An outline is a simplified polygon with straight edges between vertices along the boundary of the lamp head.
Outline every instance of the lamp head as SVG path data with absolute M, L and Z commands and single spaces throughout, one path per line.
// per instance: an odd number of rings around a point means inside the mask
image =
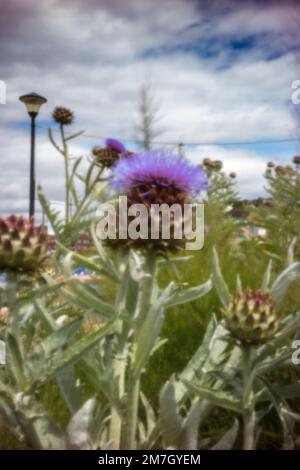
M 24 103 L 27 109 L 28 113 L 31 117 L 36 117 L 39 112 L 40 108 L 43 104 L 47 102 L 47 99 L 35 93 L 31 93 L 26 95 L 22 95 L 19 99 L 20 99 L 20 101 Z

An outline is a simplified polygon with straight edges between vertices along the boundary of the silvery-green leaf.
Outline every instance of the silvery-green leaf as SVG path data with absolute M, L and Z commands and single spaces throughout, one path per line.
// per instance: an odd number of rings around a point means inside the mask
M 163 386 L 163 387 L 160 393 L 159 398 L 159 424 L 165 446 L 174 446 L 175 448 L 179 448 L 180 437 L 182 432 L 182 422 L 178 412 L 177 405 L 175 398 L 175 393 L 174 380 L 172 379 Z
M 254 370 L 256 374 L 261 375 L 259 374 L 264 374 L 269 371 L 273 370 L 277 367 L 281 366 L 288 361 L 289 363 L 291 359 L 291 352 L 289 348 L 284 348 L 281 352 L 274 357 L 271 357 L 268 361 L 268 359 L 262 362 L 261 360 L 257 360 L 257 365 Z
M 263 280 L 262 283 L 262 287 L 261 287 L 263 291 L 267 291 L 270 285 L 272 269 L 272 259 L 271 259 L 268 264 L 268 266 L 264 274 Z
M 243 288 L 242 286 L 242 282 L 240 277 L 238 273 L 237 275 L 236 280 L 236 292 L 238 293 L 242 293 Z
M 184 422 L 180 438 L 180 449 L 195 450 L 198 448 L 198 433 L 201 416 L 202 410 L 202 404 L 200 400 L 196 400 L 192 405 Z
M 145 366 L 146 363 L 157 343 L 164 319 L 164 307 L 167 300 L 170 296 L 170 292 L 173 288 L 172 283 L 160 293 L 160 295 L 151 306 L 142 325 L 139 329 L 135 343 L 135 347 L 133 363 L 133 369 L 135 374 L 139 374 Z
M 300 422 L 300 414 L 298 413 L 293 412 L 288 409 L 282 409 L 283 414 L 284 414 L 293 419 L 294 421 L 299 422 Z
M 82 323 L 82 319 L 78 319 L 73 321 L 62 327 L 46 337 L 36 348 L 37 349 L 32 352 L 37 354 L 40 349 L 44 352 L 45 357 L 49 357 L 59 349 L 64 348 L 80 327 Z
M 27 396 L 23 394 L 19 394 L 21 396 L 15 400 L 19 403 L 16 406 L 16 417 L 30 447 L 37 450 L 65 450 L 66 448 L 65 437 L 61 430 L 54 420 L 49 417 L 42 405 L 31 396 Z
M 164 318 L 164 308 L 160 306 L 156 307 L 152 307 L 149 312 L 138 334 L 136 341 L 136 347 L 134 355 L 134 363 L 133 367 L 136 374 L 140 373 L 144 367 L 148 359 L 152 353 L 153 348 L 155 347 L 163 324 Z
M 288 405 L 286 401 L 281 397 L 278 391 L 277 386 L 272 384 L 268 381 L 260 377 L 259 379 L 265 386 L 276 411 L 279 419 L 281 423 L 283 432 L 283 449 L 289 449 L 293 448 L 294 439 L 293 438 L 293 434 L 294 420 L 284 412 L 288 409 Z
M 74 369 L 75 367 L 71 366 L 64 369 L 64 370 L 57 374 L 57 381 L 63 397 L 67 406 L 71 413 L 75 413 L 80 406 L 81 402 L 81 396 L 80 389 L 76 383 L 76 377 Z
M 99 240 L 96 233 L 95 223 L 92 223 L 91 229 L 91 233 L 95 246 L 100 257 L 105 266 L 105 267 L 116 280 L 118 279 L 118 273 L 113 261 L 112 260 L 110 256 L 108 255 L 107 251 L 104 247 L 102 241 Z
M 300 263 L 298 262 L 287 267 L 279 276 L 272 285 L 271 290 L 271 294 L 273 299 L 275 303 L 280 304 L 285 294 L 291 283 L 295 281 L 300 278 Z
M 297 237 L 294 237 L 290 244 L 288 248 L 287 257 L 287 265 L 290 265 L 294 263 L 294 253 L 295 247 L 297 243 L 298 239 Z
M 226 307 L 231 297 L 230 292 L 226 283 L 223 277 L 220 266 L 217 252 L 215 248 L 213 248 L 213 260 L 212 264 L 213 278 L 213 282 L 223 306 Z
M 69 254 L 71 259 L 75 266 L 84 267 L 92 272 L 93 272 L 97 273 L 101 275 L 105 275 L 115 281 L 119 281 L 112 274 L 111 272 L 106 269 L 104 265 L 97 264 L 94 260 L 95 259 L 85 256 L 84 256 L 74 252 L 70 252 L 70 250 L 63 245 L 59 243 L 58 244 L 58 245 L 62 252 L 66 254 L 67 255 Z M 69 264 L 69 260 L 68 258 L 68 262 Z
M 88 335 L 83 337 L 73 344 L 60 354 L 57 354 L 50 360 L 45 365 L 43 373 L 39 375 L 36 379 L 36 383 L 42 383 L 50 379 L 61 371 L 65 368 L 70 366 L 78 361 L 92 348 L 99 343 L 100 339 L 111 332 L 114 326 L 114 320 L 109 321 L 103 326 L 102 326 L 100 330 Z
M 184 257 L 179 257 L 168 259 L 160 259 L 158 262 L 158 266 L 163 268 L 166 267 L 170 267 L 175 264 L 182 264 L 193 259 L 195 257 L 193 256 L 182 256 Z
M 256 361 L 259 365 L 262 361 L 262 360 L 270 355 L 273 355 L 279 345 L 283 344 L 285 340 L 295 334 L 299 330 L 300 326 L 300 311 L 295 314 L 291 315 L 285 319 L 285 322 L 283 327 L 277 335 L 259 350 L 257 354 Z
M 228 393 L 221 390 L 215 390 L 204 387 L 195 383 L 184 381 L 185 385 L 197 396 L 205 400 L 207 400 L 213 404 L 222 408 L 230 410 L 240 414 L 242 413 L 242 405 L 239 399 L 235 399 Z
M 203 284 L 187 289 L 180 292 L 175 292 L 168 300 L 166 306 L 168 307 L 172 307 L 194 301 L 200 298 L 205 295 L 211 290 L 212 286 L 212 280 L 210 279 Z
M 205 362 L 207 357 L 210 353 L 210 345 L 213 337 L 214 337 L 216 329 L 216 320 L 213 316 L 207 327 L 205 335 L 199 347 L 187 365 L 180 374 L 180 378 L 187 380 L 191 380 L 194 376 L 195 372 L 199 370 Z
M 6 366 L 12 374 L 13 378 L 18 386 L 23 390 L 26 386 L 27 382 L 25 372 L 25 366 L 20 348 L 17 340 L 13 334 L 8 333 L 6 337 L 6 356 L 7 364 Z
M 143 266 L 143 258 L 137 253 L 135 251 L 131 251 L 130 253 L 129 260 L 130 272 L 131 276 L 134 281 L 138 282 L 142 279 L 144 275 Z
M 235 419 L 233 425 L 222 437 L 211 449 L 212 450 L 231 450 L 233 447 L 235 443 L 238 434 L 239 428 L 239 423 L 237 419 Z
M 47 331 L 50 332 L 55 331 L 58 327 L 54 319 L 47 309 L 42 301 L 38 299 L 34 299 L 34 304 L 39 315 Z
M 92 450 L 92 445 L 89 431 L 91 426 L 91 422 L 93 418 L 93 413 L 95 405 L 95 398 L 86 401 L 82 407 L 73 415 L 67 427 L 67 431 L 68 447 L 73 450 Z
M 65 289 L 61 289 L 61 294 L 68 300 L 72 302 L 73 301 L 82 308 L 87 309 L 92 309 L 96 313 L 108 320 L 115 315 L 115 311 L 114 306 L 106 302 L 100 298 L 99 294 L 96 289 L 86 283 L 84 283 L 79 280 L 73 280 L 68 280 L 68 285 L 72 288 L 71 292 Z
M 150 403 L 146 397 L 142 392 L 141 395 L 141 401 L 144 407 L 146 419 L 146 427 L 147 431 L 145 434 L 145 440 L 149 437 L 156 425 L 156 418 L 154 410 Z

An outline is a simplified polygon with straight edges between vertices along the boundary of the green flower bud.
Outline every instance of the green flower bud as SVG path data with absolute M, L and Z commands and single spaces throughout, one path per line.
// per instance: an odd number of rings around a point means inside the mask
M 13 215 L 6 219 L 0 218 L 0 270 L 29 271 L 35 271 L 41 263 L 46 257 L 48 248 L 47 243 L 47 232 L 44 226 L 36 227 L 34 224 L 34 219 L 27 220 L 20 216 Z
M 280 325 L 280 319 L 278 313 L 275 309 L 271 295 L 259 290 L 255 291 L 247 287 L 242 293 L 238 293 L 229 303 L 226 309 L 222 309 L 222 314 L 225 319 L 227 327 L 234 337 L 244 343 L 251 344 L 261 344 L 266 342 L 272 338 L 278 330 Z

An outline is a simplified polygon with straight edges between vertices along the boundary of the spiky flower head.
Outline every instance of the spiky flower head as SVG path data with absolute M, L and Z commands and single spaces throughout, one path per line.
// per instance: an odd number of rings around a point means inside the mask
M 218 172 L 222 169 L 223 165 L 223 162 L 220 160 L 212 160 L 208 158 L 205 158 L 202 163 L 210 176 L 213 172 Z
M 254 290 L 247 288 L 241 293 L 236 294 L 234 298 L 230 300 L 226 308 L 221 310 L 222 314 L 225 319 L 227 327 L 234 337 L 243 343 L 255 345 L 265 343 L 275 335 L 279 328 L 280 324 L 279 314 L 276 310 L 270 293 L 264 292 L 260 290 Z
M 231 172 L 230 174 L 229 172 L 229 176 L 231 179 L 235 179 L 236 177 L 236 173 L 235 172 Z
M 93 148 L 92 153 L 98 164 L 102 166 L 107 168 L 111 168 L 121 157 L 128 157 L 133 155 L 133 152 L 128 151 L 124 145 L 124 144 L 115 139 L 109 138 L 106 141 L 106 146 L 103 148 L 98 146 Z
M 21 216 L 13 215 L 6 219 L 0 217 L 0 270 L 28 271 L 32 271 L 36 270 L 45 258 L 47 254 L 47 232 L 44 226 L 35 226 L 34 222 L 34 218 L 26 219 Z
M 274 162 L 270 161 L 267 163 L 267 168 L 270 168 L 271 169 L 275 167 L 275 166 Z
M 53 112 L 52 115 L 54 121 L 61 125 L 71 125 L 74 119 L 74 114 L 70 109 L 63 107 L 56 107 Z
M 126 148 L 123 143 L 116 139 L 111 138 L 107 138 L 106 141 L 106 146 L 108 149 L 112 149 L 116 151 L 121 154 L 126 152 Z
M 147 222 L 149 239 L 142 238 L 122 240 L 117 238 L 116 242 L 127 247 L 131 247 L 153 249 L 160 251 L 181 249 L 185 243 L 184 239 L 178 239 L 174 236 L 175 226 L 184 226 L 184 215 L 176 220 L 171 220 L 169 239 L 163 239 L 161 232 L 158 239 L 151 239 L 150 233 L 153 214 L 150 209 L 154 204 L 160 206 L 165 203 L 169 208 L 175 204 L 180 206 L 182 214 L 184 214 L 184 204 L 192 204 L 192 197 L 201 191 L 209 188 L 206 174 L 202 168 L 194 166 L 183 155 L 176 155 L 163 150 L 151 150 L 143 153 L 137 154 L 128 159 L 121 158 L 114 167 L 111 182 L 111 186 L 118 192 L 127 196 L 127 203 L 129 208 L 134 204 L 143 204 L 147 209 Z M 159 225 L 161 231 L 161 213 Z
M 112 187 L 117 191 L 126 193 L 142 186 L 149 186 L 156 189 L 163 188 L 167 188 L 188 194 L 192 194 L 207 189 L 208 185 L 206 174 L 201 167 L 196 167 L 183 156 L 174 154 L 163 150 L 151 150 L 146 152 L 134 155 L 129 160 L 121 159 L 115 166 L 111 183 Z
M 283 166 L 279 165 L 278 164 L 275 168 L 275 172 L 277 176 L 280 176 L 284 174 L 285 172 L 285 168 Z
M 300 156 L 294 156 L 293 161 L 294 164 L 298 166 L 299 164 L 300 166 Z

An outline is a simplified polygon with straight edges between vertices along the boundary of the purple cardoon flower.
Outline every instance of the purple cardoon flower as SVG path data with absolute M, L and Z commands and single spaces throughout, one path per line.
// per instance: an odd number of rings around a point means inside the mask
M 92 154 L 95 159 L 97 163 L 103 167 L 110 168 L 122 157 L 127 157 L 131 156 L 132 152 L 127 151 L 126 147 L 119 141 L 115 139 L 109 138 L 105 141 L 106 145 L 105 148 L 99 147 L 94 147 L 92 150 Z
M 141 185 L 151 185 L 163 187 L 169 187 L 190 194 L 208 189 L 208 180 L 205 172 L 202 167 L 193 165 L 184 156 L 173 154 L 164 150 L 151 150 L 146 152 L 134 155 L 129 159 L 120 159 L 116 164 L 113 170 L 113 176 L 111 182 L 111 186 L 119 192 L 127 192 Z
M 118 152 L 119 153 L 124 153 L 126 152 L 126 148 L 123 143 L 115 139 L 111 138 L 107 138 L 106 141 L 106 147 L 114 150 Z

